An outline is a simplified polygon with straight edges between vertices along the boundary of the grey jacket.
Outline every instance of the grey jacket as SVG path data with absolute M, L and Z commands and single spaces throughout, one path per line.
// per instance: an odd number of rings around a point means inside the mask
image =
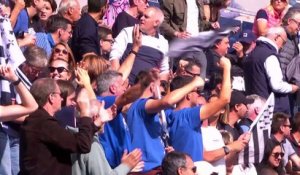
M 111 169 L 111 168 L 105 156 L 104 150 L 98 139 L 98 135 L 96 134 L 95 134 L 91 148 L 90 152 L 86 154 L 73 154 L 71 155 L 72 167 L 72 175 L 126 175 L 130 172 L 130 168 L 126 165 L 125 164 L 121 164 L 114 169 Z M 75 128 L 68 127 L 66 128 L 72 132 L 78 132 L 78 130 L 79 129 Z

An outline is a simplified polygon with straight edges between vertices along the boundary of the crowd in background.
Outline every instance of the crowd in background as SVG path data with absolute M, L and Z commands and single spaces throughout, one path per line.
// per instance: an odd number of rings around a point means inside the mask
M 0 175 L 47 174 L 55 175 L 70 174 L 123 174 L 168 175 L 211 174 L 228 175 L 232 174 L 269 175 L 300 174 L 300 115 L 299 111 L 300 99 L 300 59 L 299 52 L 300 6 L 296 3 L 291 6 L 288 0 L 270 0 L 270 4 L 257 12 L 251 30 L 232 25 L 228 33 L 220 21 L 220 12 L 232 4 L 230 0 L 161 0 L 154 6 L 150 6 L 147 0 L 129 0 L 127 6 L 121 0 L 109 5 L 108 0 L 87 0 L 87 5 L 81 8 L 79 0 L 63 0 L 58 4 L 53 0 L 1 0 L 0 9 L 0 27 L 1 31 L 0 52 Z M 200 44 L 195 47 L 177 51 L 179 57 L 170 57 L 169 49 L 173 40 L 182 45 Z M 268 116 L 272 120 L 263 128 L 253 126 L 259 119 L 263 110 L 269 106 L 273 109 Z M 268 99 L 274 96 L 274 104 L 270 105 Z M 262 139 L 256 134 L 258 129 L 263 133 Z M 232 36 L 237 36 L 235 41 L 230 40 Z M 244 158 L 241 162 L 241 151 Z

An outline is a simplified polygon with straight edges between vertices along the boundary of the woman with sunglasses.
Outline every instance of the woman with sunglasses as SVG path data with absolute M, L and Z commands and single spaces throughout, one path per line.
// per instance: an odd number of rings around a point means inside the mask
M 49 73 L 50 74 L 48 74 L 50 78 L 58 80 L 70 80 L 72 77 L 74 71 L 74 67 L 65 60 L 60 58 L 56 58 L 58 59 L 52 59 L 49 63 L 48 69 Z
M 267 32 L 268 28 L 281 25 L 283 16 L 284 16 L 286 11 L 287 11 L 288 5 L 288 4 L 287 0 L 271 0 L 271 1 L 270 5 L 263 9 L 260 9 L 257 13 L 254 21 L 253 28 L 253 32 L 257 37 L 262 36 L 264 36 Z
M 258 165 L 257 170 L 257 174 L 260 175 L 268 174 L 277 175 L 283 175 L 285 174 L 283 162 L 284 151 L 279 142 L 269 139 L 265 146 L 263 161 L 262 159 L 261 163 Z
M 73 65 L 74 67 L 75 65 L 75 60 L 72 52 L 70 48 L 67 44 L 60 42 L 53 47 L 49 62 L 50 62 L 54 59 L 56 59 L 60 58 L 66 60 L 68 63 Z

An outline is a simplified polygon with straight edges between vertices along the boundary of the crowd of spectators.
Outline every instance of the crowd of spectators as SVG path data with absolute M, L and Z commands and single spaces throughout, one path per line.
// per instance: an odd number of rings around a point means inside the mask
M 242 174 L 257 175 L 269 175 L 300 174 L 300 133 L 299 92 L 300 78 L 299 62 L 300 5 L 290 6 L 288 0 L 271 0 L 270 5 L 258 11 L 253 22 L 253 30 L 233 27 L 228 35 L 220 22 L 220 10 L 225 9 L 230 5 L 231 0 L 160 0 L 158 6 L 150 6 L 147 0 L 131 0 L 108 25 L 103 20 L 110 13 L 108 0 L 87 0 L 87 6 L 81 8 L 78 0 L 61 0 L 58 5 L 55 0 L 1 0 L 0 9 L 0 26 L 1 30 L 0 53 L 0 175 L 50 174 L 54 175 L 71 174 L 103 174 L 188 175 L 192 174 L 229 175 Z M 198 32 L 207 32 L 207 37 L 214 35 L 218 38 L 205 44 L 209 46 L 198 49 L 184 50 L 180 57 L 172 58 L 168 54 L 171 42 L 175 40 L 184 45 L 192 38 L 201 38 Z M 268 128 L 252 127 L 266 108 L 270 106 L 267 99 L 274 94 L 274 105 L 268 116 L 271 120 Z M 262 130 L 262 140 L 258 142 L 257 130 Z M 238 34 L 237 40 L 232 42 L 229 36 Z M 245 161 L 240 161 L 242 152 Z

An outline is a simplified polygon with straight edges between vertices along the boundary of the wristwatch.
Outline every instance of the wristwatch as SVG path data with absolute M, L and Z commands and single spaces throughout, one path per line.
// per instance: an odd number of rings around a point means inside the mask
M 229 148 L 227 146 L 223 146 L 223 148 L 226 156 L 227 155 L 231 152 L 230 151 Z

